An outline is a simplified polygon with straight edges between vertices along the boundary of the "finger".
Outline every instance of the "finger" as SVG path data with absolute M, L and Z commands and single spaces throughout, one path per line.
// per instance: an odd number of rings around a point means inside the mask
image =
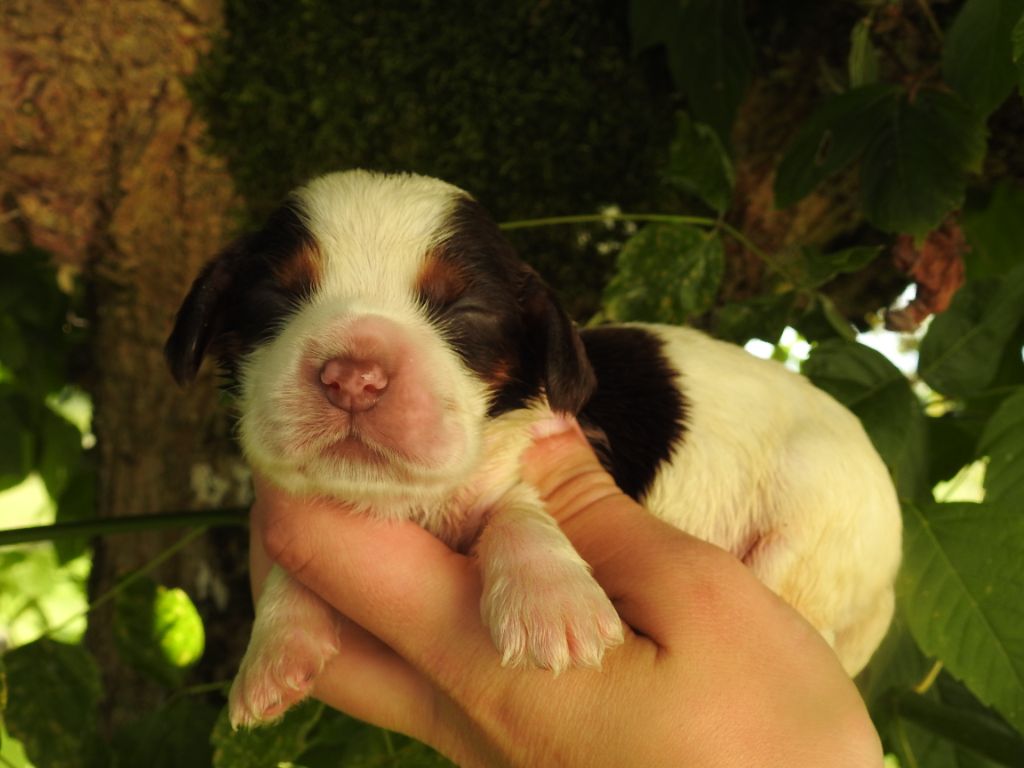
M 688 613 L 694 600 L 707 602 L 708 595 L 721 591 L 710 579 L 740 566 L 728 553 L 683 532 L 655 517 L 616 487 L 613 478 L 603 469 L 574 421 L 545 423 L 539 431 L 540 436 L 523 456 L 522 476 L 539 491 L 544 503 L 583 558 L 590 564 L 598 581 L 615 602 L 621 617 L 634 629 L 664 646 L 679 632 L 681 613 Z
M 424 676 L 383 642 L 349 619 L 339 614 L 339 653 L 331 659 L 316 680 L 312 696 L 331 706 L 372 724 L 418 737 L 416 731 L 421 730 L 423 721 L 422 713 L 430 709 L 434 690 Z M 266 526 L 266 503 L 253 506 L 250 524 L 250 568 L 254 600 L 257 601 L 268 573 L 273 564 L 263 545 L 263 532 Z
M 470 560 L 455 553 L 422 528 L 410 522 L 381 521 L 362 514 L 352 514 L 339 504 L 316 498 L 297 499 L 265 483 L 257 483 L 257 509 L 263 523 L 263 543 L 271 558 L 342 613 L 390 646 L 419 669 L 433 676 L 459 666 L 450 660 L 487 652 L 495 653 L 479 619 L 480 580 Z
M 380 640 L 350 620 L 343 618 L 339 631 L 339 653 L 331 659 L 316 680 L 313 692 L 315 698 L 354 717 L 384 728 L 401 732 L 422 740 L 429 729 L 429 718 L 423 715 L 432 712 L 436 689 L 425 676 Z
M 249 551 L 250 581 L 253 604 L 257 604 L 265 582 L 273 564 L 263 545 L 263 532 L 265 528 L 265 523 L 263 507 L 255 504 L 250 511 L 249 540 Z

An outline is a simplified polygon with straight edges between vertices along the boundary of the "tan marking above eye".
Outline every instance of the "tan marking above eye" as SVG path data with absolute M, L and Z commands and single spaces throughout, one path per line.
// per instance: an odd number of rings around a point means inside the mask
M 467 288 L 467 281 L 461 268 L 450 260 L 444 258 L 435 252 L 430 252 L 417 278 L 416 291 L 425 298 L 429 304 L 444 305 L 448 304 L 459 298 Z
M 274 265 L 273 270 L 274 277 L 283 288 L 292 293 L 305 293 L 314 289 L 320 281 L 319 259 L 315 244 L 307 243 L 286 258 Z

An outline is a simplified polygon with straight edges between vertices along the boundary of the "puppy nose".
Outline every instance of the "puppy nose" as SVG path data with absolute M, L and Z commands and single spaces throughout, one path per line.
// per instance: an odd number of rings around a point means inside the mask
M 374 407 L 388 386 L 388 375 L 382 366 L 376 361 L 341 357 L 328 360 L 321 369 L 320 378 L 327 398 L 335 407 L 350 413 L 366 411 Z

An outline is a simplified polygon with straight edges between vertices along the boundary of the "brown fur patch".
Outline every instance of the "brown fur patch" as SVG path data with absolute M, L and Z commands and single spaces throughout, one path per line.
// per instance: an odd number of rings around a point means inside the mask
M 428 253 L 425 263 L 417 278 L 416 291 L 432 305 L 443 306 L 449 304 L 463 294 L 467 286 L 467 281 L 462 267 L 450 258 L 445 258 L 446 248 L 442 245 Z
M 306 241 L 292 253 L 273 264 L 272 273 L 276 281 L 290 294 L 304 296 L 313 291 L 319 284 L 321 277 L 320 267 L 321 261 L 317 244 L 310 239 Z

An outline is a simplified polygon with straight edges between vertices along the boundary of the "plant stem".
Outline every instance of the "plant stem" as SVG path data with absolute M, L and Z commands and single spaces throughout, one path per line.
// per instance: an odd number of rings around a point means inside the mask
M 238 525 L 243 526 L 247 524 L 247 510 L 243 508 L 227 508 L 216 510 L 103 518 L 23 528 L 0 530 L 0 546 L 71 538 L 104 535 L 117 535 L 147 531 L 200 526 L 205 527 Z
M 937 660 L 927 674 L 918 684 L 913 687 L 913 691 L 918 694 L 924 694 L 931 688 L 937 678 L 943 667 L 943 661 Z
M 98 597 L 82 612 L 71 617 L 46 633 L 48 637 L 58 632 L 69 624 L 87 615 L 94 610 L 110 601 L 138 579 L 154 570 L 190 543 L 206 533 L 206 525 L 190 531 L 165 549 L 152 559 L 136 570 L 130 573 L 118 582 L 106 592 Z
M 771 269 L 786 279 L 797 288 L 806 293 L 816 293 L 813 289 L 804 285 L 784 266 L 774 257 L 756 245 L 740 231 L 723 220 L 699 216 L 650 213 L 599 213 L 556 216 L 509 221 L 499 224 L 500 228 L 507 231 L 548 226 L 596 223 L 604 223 L 619 221 L 686 224 L 721 230 L 727 234 L 760 259 Z

